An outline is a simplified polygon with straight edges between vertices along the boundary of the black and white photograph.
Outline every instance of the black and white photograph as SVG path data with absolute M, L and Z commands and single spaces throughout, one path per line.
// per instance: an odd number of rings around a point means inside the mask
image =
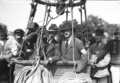
M 0 0 L 0 83 L 120 83 L 120 0 Z

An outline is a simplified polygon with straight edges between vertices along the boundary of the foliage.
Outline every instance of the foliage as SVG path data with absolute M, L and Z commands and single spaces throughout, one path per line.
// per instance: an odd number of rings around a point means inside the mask
M 76 19 L 73 20 L 73 23 L 73 24 L 76 29 L 76 33 L 74 34 L 79 35 L 83 36 L 83 35 L 86 31 L 93 32 L 98 28 L 105 29 L 103 30 L 109 34 L 109 35 L 113 35 L 113 34 L 115 31 L 119 26 L 118 24 L 111 24 L 107 22 L 101 18 L 97 16 L 91 15 L 90 14 L 87 18 L 87 25 L 86 22 L 84 22 L 81 24 L 80 25 Z M 64 28 L 65 26 L 64 25 L 66 24 L 71 27 L 72 26 L 71 23 L 72 22 L 70 19 L 68 22 L 64 21 L 63 22 L 59 27 L 60 29 L 61 27 Z

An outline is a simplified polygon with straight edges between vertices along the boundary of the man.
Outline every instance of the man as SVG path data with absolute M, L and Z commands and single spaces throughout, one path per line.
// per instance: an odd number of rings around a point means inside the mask
M 16 29 L 14 32 L 14 37 L 9 38 L 6 42 L 4 46 L 4 50 L 1 55 L 1 58 L 4 59 L 9 59 L 14 57 L 16 57 L 14 58 L 19 57 L 19 53 L 23 42 L 24 31 L 21 29 Z M 21 54 L 22 56 L 23 53 L 23 49 Z M 24 46 L 24 45 L 23 44 L 23 46 Z
M 61 57 L 60 49 L 60 45 L 58 41 L 56 40 L 56 36 L 58 32 L 58 30 L 56 24 L 51 24 L 51 25 L 47 31 L 48 35 L 47 37 L 47 41 L 44 47 L 43 48 L 45 49 L 42 50 L 42 54 L 45 56 L 46 56 L 46 60 L 45 61 L 48 63 L 53 63 L 59 61 Z M 44 56 L 44 60 L 45 58 Z
M 73 42 L 72 44 L 73 40 L 72 33 L 72 28 L 71 23 L 68 22 L 70 21 L 66 22 L 60 25 L 60 29 L 63 34 L 65 39 L 62 41 L 61 47 L 62 59 L 63 63 L 68 63 L 68 61 L 74 61 L 72 60 L 78 61 L 77 66 L 75 70 L 75 72 L 80 73 L 85 66 L 86 66 L 87 58 L 87 51 L 86 51 L 82 41 L 75 37 L 75 41 L 74 45 L 75 43 L 74 52 L 75 54 L 73 54 Z M 74 59 L 73 60 L 73 55 L 74 55 Z M 74 31 L 75 33 L 75 29 L 74 27 Z
M 111 68 L 110 69 L 112 77 L 112 83 L 119 83 L 120 81 L 120 28 L 118 28 L 118 30 L 113 34 L 116 36 L 114 40 L 112 40 L 108 41 L 104 48 L 99 52 L 97 57 L 97 61 L 98 63 L 99 59 L 103 58 L 107 53 L 110 53 L 111 59 L 110 64 Z
M 10 76 L 9 78 L 9 72 L 10 68 L 6 65 L 8 65 L 8 62 L 5 60 L 0 58 L 0 83 L 9 83 L 10 78 L 9 80 Z M 7 33 L 7 29 L 6 25 L 2 24 L 0 24 L 0 55 L 4 49 L 4 46 L 7 40 L 8 40 L 7 35 L 8 37 Z
M 107 80 L 109 79 L 107 79 L 109 75 L 108 67 L 110 60 L 110 56 L 108 53 L 104 58 L 99 61 L 100 62 L 94 65 L 92 65 L 91 72 L 91 76 L 93 80 L 93 83 L 108 83 Z M 103 42 L 104 34 L 104 30 L 102 29 L 96 29 L 95 34 L 95 41 L 96 41 L 90 48 L 90 55 L 91 53 L 90 59 L 92 60 L 93 58 L 93 61 L 96 56 L 97 58 L 97 53 L 105 46 L 105 42 Z

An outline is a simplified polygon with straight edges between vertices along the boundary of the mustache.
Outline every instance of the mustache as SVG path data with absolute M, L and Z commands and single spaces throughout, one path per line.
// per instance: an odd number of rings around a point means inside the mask
M 64 35 L 68 35 L 68 33 L 64 33 Z

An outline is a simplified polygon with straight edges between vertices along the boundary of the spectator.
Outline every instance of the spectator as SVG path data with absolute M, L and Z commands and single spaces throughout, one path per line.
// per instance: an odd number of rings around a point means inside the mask
M 112 79 L 112 83 L 119 83 L 120 81 L 120 28 L 118 28 L 118 29 L 114 34 L 116 35 L 114 40 L 109 40 L 105 46 L 98 54 L 96 58 L 97 58 L 97 59 L 93 61 L 95 62 L 97 60 L 98 63 L 99 59 L 103 58 L 107 53 L 110 53 L 111 58 L 110 65 L 111 66 L 110 69 L 111 73 L 112 77 L 111 75 Z
M 92 66 L 91 71 L 91 76 L 93 80 L 93 83 L 109 83 L 107 81 L 109 80 L 107 79 L 109 75 L 108 67 L 110 60 L 110 55 L 108 54 L 106 54 L 106 56 L 100 60 L 97 64 L 93 65 L 90 66 Z M 95 35 L 95 39 L 96 41 L 90 48 L 90 52 L 91 56 L 90 59 L 93 60 L 91 59 L 95 60 L 94 59 L 97 55 L 98 52 L 105 46 L 105 42 L 102 41 L 102 40 L 104 37 L 104 30 L 100 29 L 96 29 Z

